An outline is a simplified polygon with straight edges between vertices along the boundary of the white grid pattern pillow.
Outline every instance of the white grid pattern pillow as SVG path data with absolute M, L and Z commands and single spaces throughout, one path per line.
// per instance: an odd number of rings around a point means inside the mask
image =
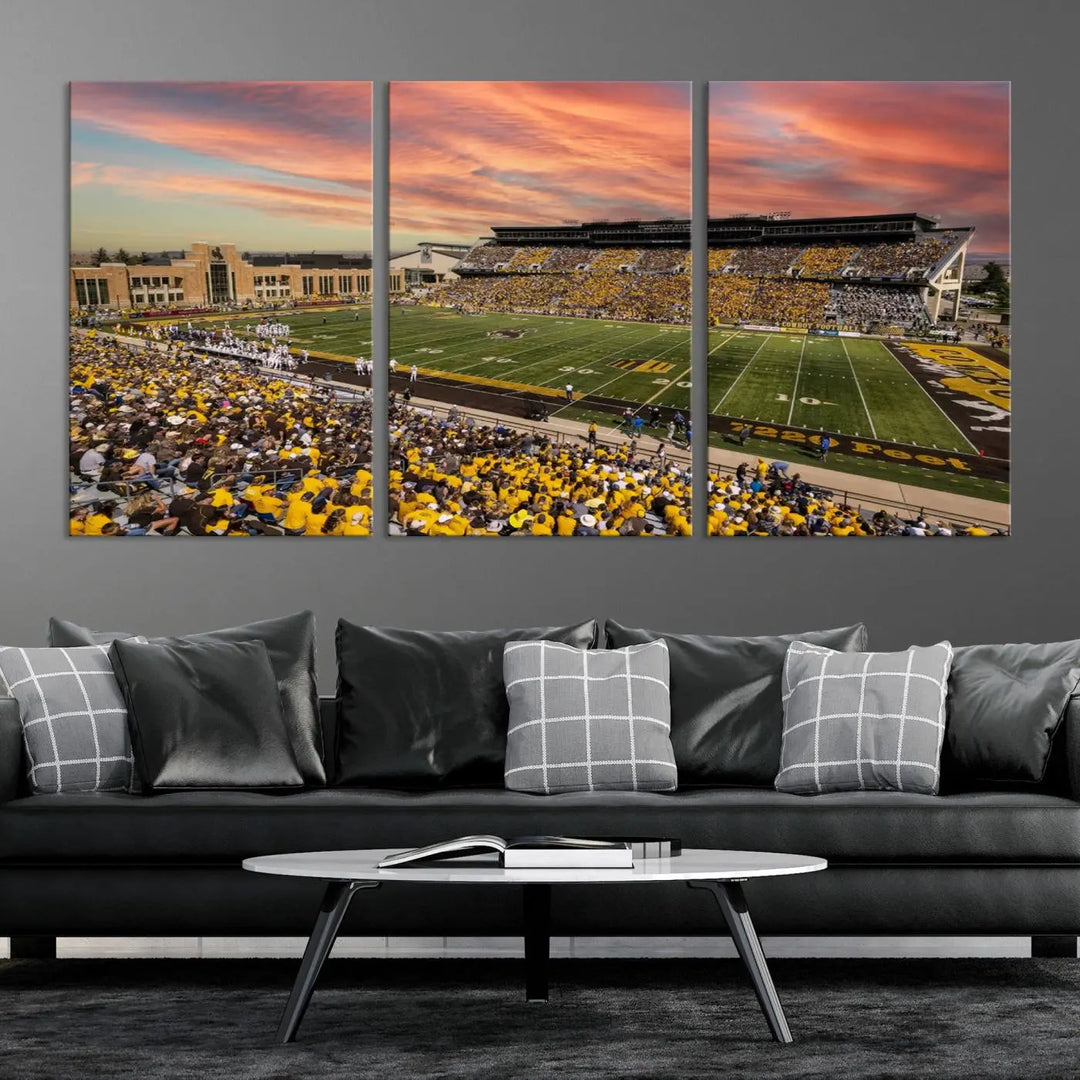
M 670 740 L 669 654 L 664 640 L 612 650 L 579 649 L 547 640 L 507 643 L 504 648 L 504 675 L 510 711 L 505 770 L 506 788 L 538 794 L 614 790 L 671 791 L 677 787 L 677 772 Z
M 780 768 L 774 784 L 778 791 L 799 794 L 865 790 L 891 790 L 937 794 L 940 776 L 940 757 L 945 727 L 947 684 L 954 650 L 948 642 L 891 653 L 849 653 L 797 641 L 786 650 L 782 687 L 784 713 Z
M 135 789 L 134 761 L 127 725 L 127 709 L 104 645 L 72 648 L 0 648 L 0 670 L 18 704 L 29 768 L 30 789 L 36 794 L 97 791 L 130 791 Z

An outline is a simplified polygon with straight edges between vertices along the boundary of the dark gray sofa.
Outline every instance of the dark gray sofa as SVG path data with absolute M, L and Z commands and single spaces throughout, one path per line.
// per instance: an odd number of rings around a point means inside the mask
M 0 935 L 13 937 L 13 953 L 46 955 L 57 936 L 307 935 L 324 889 L 318 882 L 250 874 L 239 868 L 244 856 L 301 850 L 411 846 L 466 833 L 563 833 L 673 836 L 688 846 L 788 851 L 826 857 L 831 866 L 824 874 L 751 882 L 745 888 L 762 934 L 1032 935 L 1036 952 L 1075 952 L 1080 922 L 1080 698 L 1073 698 L 1054 742 L 1051 781 L 1029 791 L 978 791 L 935 796 L 875 792 L 799 797 L 760 788 L 689 788 L 672 794 L 620 793 L 533 796 L 493 789 L 457 789 L 422 793 L 335 787 L 284 794 L 207 791 L 144 796 L 121 794 L 27 795 L 17 703 L 0 697 Z M 341 932 L 359 935 L 518 935 L 521 931 L 521 900 L 504 890 L 454 886 L 453 891 L 404 884 L 364 893 L 354 902 Z M 648 893 L 570 886 L 552 890 L 553 935 L 689 935 L 722 933 L 715 905 L 704 892 L 659 884 Z M 325 746 L 334 746 L 334 701 L 322 700 Z

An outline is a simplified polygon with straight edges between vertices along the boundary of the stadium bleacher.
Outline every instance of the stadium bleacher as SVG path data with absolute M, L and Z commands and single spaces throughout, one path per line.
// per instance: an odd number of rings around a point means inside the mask
M 878 241 L 870 231 L 857 240 L 791 242 L 780 238 L 784 227 L 766 223 L 755 241 L 711 245 L 708 252 L 710 322 L 825 328 L 922 330 L 931 322 L 921 292 L 931 271 L 971 235 L 964 230 L 933 230 L 921 218 L 919 227 L 897 225 L 892 238 Z M 426 296 L 427 302 L 473 312 L 510 311 L 680 323 L 688 321 L 692 262 L 689 249 L 672 243 L 670 230 L 652 244 L 599 246 L 554 242 L 547 246 L 515 244 L 500 237 L 479 241 L 459 265 L 460 279 Z M 614 232 L 645 237 L 641 223 L 627 223 Z M 515 237 L 552 234 L 539 228 L 511 230 Z M 835 219 L 822 220 L 816 231 L 832 230 Z M 582 226 L 575 231 L 586 237 L 595 226 Z M 768 229 L 778 230 L 776 240 L 764 235 Z M 647 226 L 673 226 L 677 223 L 662 222 Z
M 773 536 L 839 537 L 918 536 L 928 537 L 949 536 L 983 537 L 1005 535 L 1004 530 L 968 521 L 955 521 L 927 514 L 921 510 L 853 505 L 833 492 L 807 482 L 797 474 L 789 476 L 787 464 L 758 458 L 756 463 L 744 462 L 736 469 L 718 469 L 709 477 L 707 535 L 716 537 Z
M 262 373 L 250 363 L 201 355 L 178 344 L 169 349 L 121 343 L 112 337 L 71 336 L 70 530 L 73 535 L 137 536 L 146 534 L 249 537 L 266 535 L 365 536 L 371 532 L 371 397 L 343 400 L 330 387 L 298 384 Z

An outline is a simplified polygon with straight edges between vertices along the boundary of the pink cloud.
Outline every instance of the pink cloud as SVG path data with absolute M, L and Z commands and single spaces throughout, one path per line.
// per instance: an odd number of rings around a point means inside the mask
M 976 246 L 986 250 L 1009 250 L 1009 105 L 1007 84 L 963 82 L 931 83 L 875 82 L 713 83 L 710 88 L 710 214 L 718 216 L 734 212 L 790 211 L 795 217 L 916 210 L 941 216 L 944 224 L 977 226 Z
M 312 223 L 357 228 L 366 225 L 370 217 L 370 201 L 366 194 L 316 190 L 312 188 L 262 182 L 217 175 L 195 174 L 93 162 L 80 162 L 72 166 L 72 188 L 101 185 L 146 201 L 212 202 L 260 212 L 279 217 L 311 219 Z
M 367 188 L 371 180 L 370 134 L 371 88 L 367 82 L 216 83 L 190 82 L 119 83 L 73 83 L 71 91 L 72 122 L 116 134 L 194 153 L 238 165 L 255 166 L 291 176 Z
M 393 83 L 391 89 L 391 217 L 395 230 L 466 239 L 485 233 L 490 225 L 523 222 L 553 223 L 603 218 L 689 216 L 690 108 L 687 84 L 627 83 L 449 83 Z

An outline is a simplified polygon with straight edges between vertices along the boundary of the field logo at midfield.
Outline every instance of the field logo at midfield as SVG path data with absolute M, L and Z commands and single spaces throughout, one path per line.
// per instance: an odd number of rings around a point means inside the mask
M 508 329 L 505 328 L 488 331 L 486 337 L 498 339 L 520 339 L 527 333 L 532 332 L 531 328 L 513 329 Z
M 636 372 L 662 374 L 671 370 L 674 364 L 653 359 L 646 360 L 638 359 L 621 359 L 611 362 L 610 366 L 617 369 Z

